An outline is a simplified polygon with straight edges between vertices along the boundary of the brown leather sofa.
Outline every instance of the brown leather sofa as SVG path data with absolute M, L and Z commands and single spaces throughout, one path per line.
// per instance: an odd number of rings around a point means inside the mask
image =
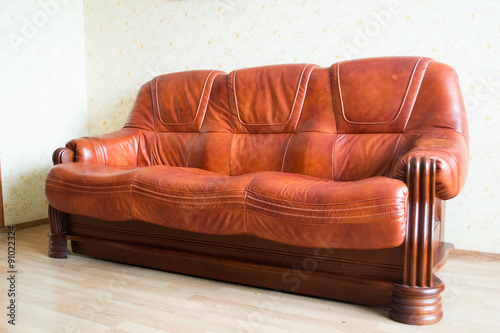
M 45 179 L 51 225 L 49 257 L 67 258 L 67 239 L 71 240 L 73 252 L 106 259 L 210 278 L 357 303 L 389 307 L 391 318 L 404 323 L 427 324 L 439 321 L 442 315 L 440 294 L 445 286 L 433 273 L 443 264 L 452 245 L 444 242 L 444 200 L 455 197 L 463 187 L 468 167 L 468 134 L 465 110 L 456 74 L 452 68 L 428 58 L 408 57 L 390 57 L 346 61 L 324 68 L 309 64 L 276 65 L 237 70 L 227 74 L 220 71 L 190 71 L 159 76 L 142 86 L 124 129 L 106 135 L 76 139 L 54 152 L 54 165 Z

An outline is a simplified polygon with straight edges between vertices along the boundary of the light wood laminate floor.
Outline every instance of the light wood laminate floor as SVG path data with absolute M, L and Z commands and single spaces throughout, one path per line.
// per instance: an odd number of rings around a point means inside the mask
M 438 275 L 447 286 L 443 296 L 444 319 L 432 326 L 409 326 L 388 320 L 388 309 L 368 307 L 283 293 L 176 274 L 94 259 L 78 255 L 70 255 L 68 259 L 52 259 L 47 257 L 47 224 L 29 228 L 17 228 L 16 237 L 16 295 L 16 326 L 9 325 L 7 315 L 8 298 L 7 235 L 4 229 L 0 235 L 1 280 L 0 287 L 1 303 L 0 332 L 93 332 L 214 332 L 305 332 L 309 333 L 328 332 L 500 332 L 500 262 L 497 257 L 450 258 Z

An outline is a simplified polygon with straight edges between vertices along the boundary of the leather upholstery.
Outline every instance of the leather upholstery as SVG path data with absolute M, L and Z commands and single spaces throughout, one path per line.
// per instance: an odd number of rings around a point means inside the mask
M 253 177 L 253 174 L 230 177 L 200 169 L 179 167 L 152 166 L 148 168 L 143 168 L 134 181 L 131 196 L 133 210 L 137 219 L 175 228 L 213 234 L 245 234 L 245 204 L 246 188 Z
M 322 180 L 313 177 L 290 173 L 263 172 L 257 174 L 247 188 L 246 206 L 247 210 L 246 221 L 248 233 L 272 240 L 285 240 L 288 245 L 333 248 L 342 248 L 346 247 L 358 249 L 395 247 L 401 244 L 405 238 L 407 195 L 407 186 L 401 181 L 385 177 L 373 177 L 353 182 L 341 182 Z
M 67 213 L 100 218 L 99 217 L 117 221 L 121 221 L 133 219 L 133 214 L 130 204 L 130 197 L 132 182 L 140 168 L 132 166 L 112 166 L 94 163 L 63 163 L 52 168 L 46 182 L 46 191 L 50 204 L 54 207 L 64 208 Z
M 408 158 L 419 154 L 437 159 L 436 196 L 444 200 L 456 196 L 464 185 L 468 161 L 468 132 L 463 101 L 455 72 L 450 67 L 427 58 L 407 57 L 392 57 L 355 60 L 335 64 L 328 68 L 307 64 L 279 65 L 236 70 L 228 74 L 218 71 L 193 71 L 162 75 L 143 85 L 123 130 L 101 136 L 71 140 L 66 147 L 75 154 L 66 153 L 60 156 L 74 156 L 75 163 L 63 163 L 50 170 L 46 184 L 46 193 L 51 205 L 60 211 L 111 220 L 137 219 L 171 227 L 212 234 L 248 234 L 297 246 L 372 249 L 398 246 L 405 238 L 408 192 L 405 184 Z

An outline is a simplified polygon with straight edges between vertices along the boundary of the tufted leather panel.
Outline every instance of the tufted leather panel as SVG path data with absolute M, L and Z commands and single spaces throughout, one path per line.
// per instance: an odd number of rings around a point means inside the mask
M 400 133 L 375 133 L 371 134 L 345 134 L 336 136 L 334 162 L 334 179 L 340 181 L 351 181 L 364 179 L 370 177 L 379 176 L 388 174 L 394 156 L 401 137 Z
M 229 78 L 229 86 L 232 115 L 236 133 L 289 133 L 294 132 L 301 114 L 304 101 L 312 70 L 317 66 L 305 64 L 297 64 L 285 66 L 272 66 L 260 67 L 238 70 L 231 72 Z
M 414 57 L 400 57 L 388 61 L 388 58 L 379 58 L 356 60 L 334 64 L 331 68 L 332 86 L 337 123 L 338 133 L 384 133 L 403 132 L 410 116 L 427 67 L 431 59 Z
M 334 148 L 336 135 L 332 133 L 310 132 L 302 132 L 293 134 L 290 138 L 283 163 L 282 171 L 289 173 L 296 173 L 326 179 L 333 179 Z
M 208 133 L 200 133 L 195 138 L 196 142 L 190 151 L 189 159 L 186 166 L 189 167 L 198 168 L 218 173 L 224 175 L 229 175 L 230 164 L 229 160 L 231 145 L 232 140 L 233 142 L 233 133 L 218 133 L 210 132 Z
M 170 74 L 159 76 L 153 79 L 151 85 L 151 91 L 156 132 L 174 131 L 179 132 L 183 131 L 188 132 L 195 132 L 199 131 L 207 110 L 210 95 L 215 77 L 222 72 L 218 71 L 192 71 L 187 75 L 183 72 Z
M 155 141 L 152 149 L 154 165 L 162 165 L 186 167 L 188 164 L 190 153 L 198 133 L 190 132 L 164 132 L 155 134 Z
M 282 171 L 284 157 L 286 153 L 288 144 L 292 135 L 278 133 L 276 134 L 234 134 L 231 147 L 230 160 L 231 175 L 239 175 L 247 173 L 263 171 Z

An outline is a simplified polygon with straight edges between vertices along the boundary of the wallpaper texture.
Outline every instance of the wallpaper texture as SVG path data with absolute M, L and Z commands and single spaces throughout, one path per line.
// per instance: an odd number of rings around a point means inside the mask
M 81 3 L 56 1 L 60 8 L 39 30 L 37 35 L 20 45 L 20 51 L 14 51 L 8 37 L 2 40 L 2 52 L 7 54 L 6 70 L 10 79 L 2 81 L 4 95 L 1 100 L 3 127 L 7 127 L 7 134 L 2 133 L 1 158 L 7 221 L 14 223 L 42 217 L 45 203 L 43 197 L 43 178 L 50 164 L 49 159 L 52 149 L 62 145 L 71 137 L 105 133 L 122 128 L 140 86 L 154 76 L 165 73 L 193 69 L 220 69 L 226 71 L 244 67 L 297 62 L 328 66 L 337 61 L 374 56 L 413 55 L 427 56 L 451 65 L 458 73 L 468 112 L 470 135 L 470 163 L 467 184 L 459 197 L 448 202 L 446 220 L 446 240 L 455 244 L 456 248 L 500 253 L 500 224 L 495 222 L 500 213 L 500 190 L 498 184 L 500 169 L 500 120 L 497 111 L 500 107 L 500 7 L 496 0 L 481 0 L 473 2 L 447 0 L 437 1 L 357 1 L 353 2 L 324 0 L 313 1 L 145 0 L 115 1 L 86 0 Z M 24 20 L 42 20 L 35 16 L 43 1 L 25 1 L 30 6 L 13 5 L 0 9 L 2 31 L 22 33 Z
M 17 1 L 1 0 L 0 5 L 0 66 L 2 73 L 0 84 L 0 153 L 3 183 L 3 199 L 6 226 L 47 218 L 47 203 L 44 192 L 44 182 L 46 174 L 52 165 L 51 156 L 53 151 L 72 137 L 87 134 L 87 122 L 83 25 L 83 14 L 82 3 L 77 1 L 33 1 L 29 0 Z

